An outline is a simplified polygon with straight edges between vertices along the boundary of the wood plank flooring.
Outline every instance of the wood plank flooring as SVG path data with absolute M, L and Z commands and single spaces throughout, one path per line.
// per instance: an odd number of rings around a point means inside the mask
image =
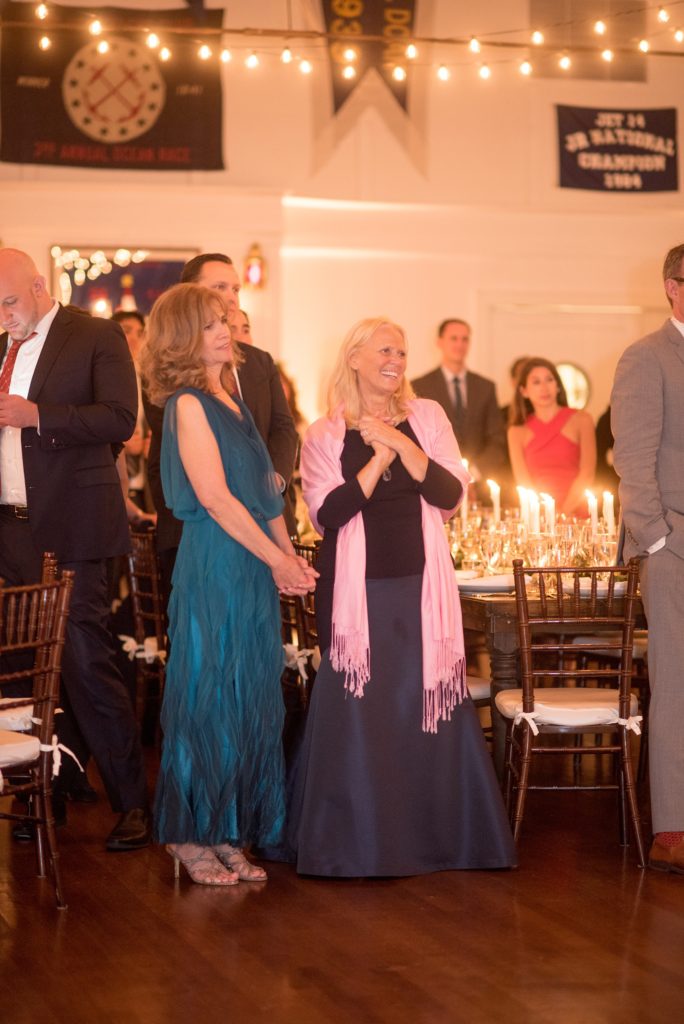
M 0 1015 L 10 1024 L 254 1024 L 443 1024 L 657 1024 L 681 1020 L 684 1001 L 684 878 L 637 869 L 633 850 L 619 848 L 613 797 L 603 794 L 531 794 L 517 871 L 504 872 L 450 872 L 398 880 L 331 881 L 299 878 L 290 866 L 270 865 L 270 882 L 217 890 L 192 885 L 186 877 L 174 883 L 172 859 L 158 846 L 136 853 L 106 854 L 102 840 L 114 821 L 102 797 L 97 806 L 69 805 L 69 824 L 59 832 L 68 911 L 56 911 L 49 882 L 36 879 L 33 849 L 12 842 L 8 822 L 0 823 Z

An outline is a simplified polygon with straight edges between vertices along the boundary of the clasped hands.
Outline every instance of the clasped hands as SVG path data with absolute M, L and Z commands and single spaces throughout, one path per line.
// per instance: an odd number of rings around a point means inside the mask
M 38 406 L 23 397 L 0 392 L 0 427 L 10 426 L 16 428 L 39 427 Z
M 314 590 L 319 573 L 302 557 L 295 554 L 288 554 L 282 553 L 282 559 L 272 569 L 273 578 L 279 592 L 288 596 L 299 596 Z
M 388 467 L 394 460 L 400 449 L 406 445 L 407 439 L 402 433 L 389 423 L 379 418 L 367 415 L 363 415 L 359 421 L 359 429 L 362 438 L 367 445 L 373 448 L 374 453 L 385 460 Z

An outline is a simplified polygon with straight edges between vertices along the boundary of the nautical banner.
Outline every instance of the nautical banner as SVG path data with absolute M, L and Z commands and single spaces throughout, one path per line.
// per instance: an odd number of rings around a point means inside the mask
M 570 107 L 558 105 L 557 110 L 559 143 L 560 187 L 609 191 L 625 191 L 648 192 L 678 190 L 676 108 L 642 110 Z
M 407 79 L 398 82 L 392 74 L 395 67 L 402 66 L 410 76 L 410 67 L 405 54 L 407 45 L 413 37 L 416 0 L 323 0 L 326 31 L 335 38 L 329 42 L 334 109 L 337 113 L 370 68 L 375 68 L 401 107 L 407 109 Z M 344 53 L 350 46 L 356 51 L 357 57 L 353 64 L 357 75 L 351 79 L 343 78 L 341 71 L 347 63 Z M 359 36 L 381 36 L 382 41 L 357 41 Z
M 9 3 L 3 5 L 0 160 L 9 162 L 69 166 L 157 170 L 222 169 L 222 110 L 219 62 L 199 60 L 193 38 L 175 35 L 163 39 L 163 28 L 194 28 L 196 23 L 190 11 L 150 11 L 96 8 L 105 29 L 97 38 L 88 33 L 89 14 L 84 8 L 50 6 L 50 30 L 41 22 L 26 28 L 12 23 L 27 22 L 27 4 Z M 166 63 L 145 42 L 151 24 L 173 52 Z M 205 11 L 205 26 L 221 27 L 223 11 Z M 49 35 L 51 45 L 43 51 L 38 44 L 42 34 Z M 103 40 L 108 45 L 105 53 L 97 49 Z

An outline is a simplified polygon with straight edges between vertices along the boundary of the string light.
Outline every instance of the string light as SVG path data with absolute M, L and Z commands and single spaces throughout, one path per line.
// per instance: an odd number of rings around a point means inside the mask
M 608 63 L 612 62 L 614 55 L 612 50 L 607 48 L 602 51 L 601 56 L 604 61 Z
M 293 58 L 291 50 L 287 45 L 283 50 L 281 54 L 281 62 L 284 64 L 289 64 L 292 62 Z
M 594 25 L 594 32 L 599 35 L 603 35 L 606 33 L 607 29 L 605 22 L 601 20 L 597 20 Z
M 682 43 L 684 40 L 684 30 L 678 28 L 674 33 L 674 38 L 677 43 Z
M 40 38 L 39 42 L 39 46 L 41 50 L 46 51 L 50 48 L 52 44 L 50 38 L 44 35 Z
M 35 12 L 38 19 L 43 20 L 47 18 L 49 12 L 47 7 L 44 3 L 40 3 L 37 8 Z
M 481 50 L 481 45 L 476 37 L 471 37 L 469 42 L 468 47 L 471 52 L 475 54 L 479 54 Z
M 90 22 L 89 29 L 90 34 L 96 36 L 100 35 L 102 32 L 102 23 L 97 19 L 95 19 Z
M 205 61 L 210 59 L 212 52 L 210 47 L 206 44 L 202 44 L 198 51 L 198 55 L 200 59 Z
M 558 62 L 560 68 L 565 71 L 570 69 L 572 65 L 571 58 L 567 54 L 563 54 L 560 58 Z
M 258 56 L 254 50 L 246 59 L 245 62 L 246 67 L 250 69 L 254 69 L 258 67 L 260 62 Z
M 650 49 L 650 45 L 647 39 L 641 39 L 638 45 L 639 50 L 643 53 L 648 53 Z
M 491 76 L 491 70 L 487 64 L 482 64 L 479 69 L 479 76 L 484 80 L 488 80 Z
M 451 76 L 449 69 L 442 63 L 437 70 L 437 76 L 440 81 L 448 81 Z
M 347 64 L 342 71 L 342 76 L 347 80 L 353 80 L 356 76 L 356 69 L 351 64 Z
M 110 47 L 108 41 L 103 39 L 99 41 L 96 48 L 97 52 L 103 55 L 109 52 Z
M 343 53 L 344 60 L 349 63 L 354 62 L 357 58 L 357 53 L 355 49 L 351 47 L 347 47 Z
M 171 57 L 172 54 L 170 49 L 166 46 L 162 46 L 159 52 L 160 59 L 164 62 L 168 61 Z
M 519 64 L 519 70 L 522 75 L 527 76 L 531 75 L 533 68 L 531 63 L 527 59 Z
M 414 60 L 418 55 L 418 51 L 416 46 L 412 43 L 407 45 L 405 53 L 407 59 Z
M 232 59 L 232 55 L 230 50 L 226 48 L 221 50 L 220 57 L 221 62 L 225 64 L 229 63 Z
M 401 66 L 395 66 L 392 72 L 392 76 L 395 81 L 401 82 L 405 81 L 407 77 L 407 73 L 405 69 Z
M 658 11 L 657 18 L 662 23 L 668 23 L 670 16 L 667 10 L 661 7 Z
M 312 63 L 307 59 L 303 59 L 300 61 L 299 68 L 300 72 L 307 75 L 311 73 L 313 69 Z
M 147 46 L 151 49 L 155 49 L 160 46 L 160 41 L 159 37 L 156 33 L 152 32 L 148 34 L 146 41 Z
M 542 32 L 536 29 L 531 36 L 531 42 L 535 45 L 542 45 L 544 41 L 544 36 Z

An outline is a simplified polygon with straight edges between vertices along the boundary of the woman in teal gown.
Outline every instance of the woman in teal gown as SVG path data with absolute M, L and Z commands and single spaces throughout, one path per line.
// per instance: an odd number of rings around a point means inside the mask
M 265 872 L 245 859 L 242 848 L 253 843 L 263 847 L 279 840 L 284 822 L 284 774 L 281 743 L 283 704 L 279 681 L 282 670 L 278 591 L 301 594 L 313 586 L 313 575 L 306 563 L 295 555 L 281 516 L 283 504 L 269 455 L 246 406 L 231 392 L 233 353 L 226 307 L 219 293 L 185 283 L 162 295 L 152 310 L 144 365 L 152 401 L 166 401 L 161 470 L 166 502 L 184 526 L 174 573 L 169 612 L 170 652 L 162 712 L 164 740 L 155 804 L 155 835 L 197 883 L 222 885 L 265 880 Z

